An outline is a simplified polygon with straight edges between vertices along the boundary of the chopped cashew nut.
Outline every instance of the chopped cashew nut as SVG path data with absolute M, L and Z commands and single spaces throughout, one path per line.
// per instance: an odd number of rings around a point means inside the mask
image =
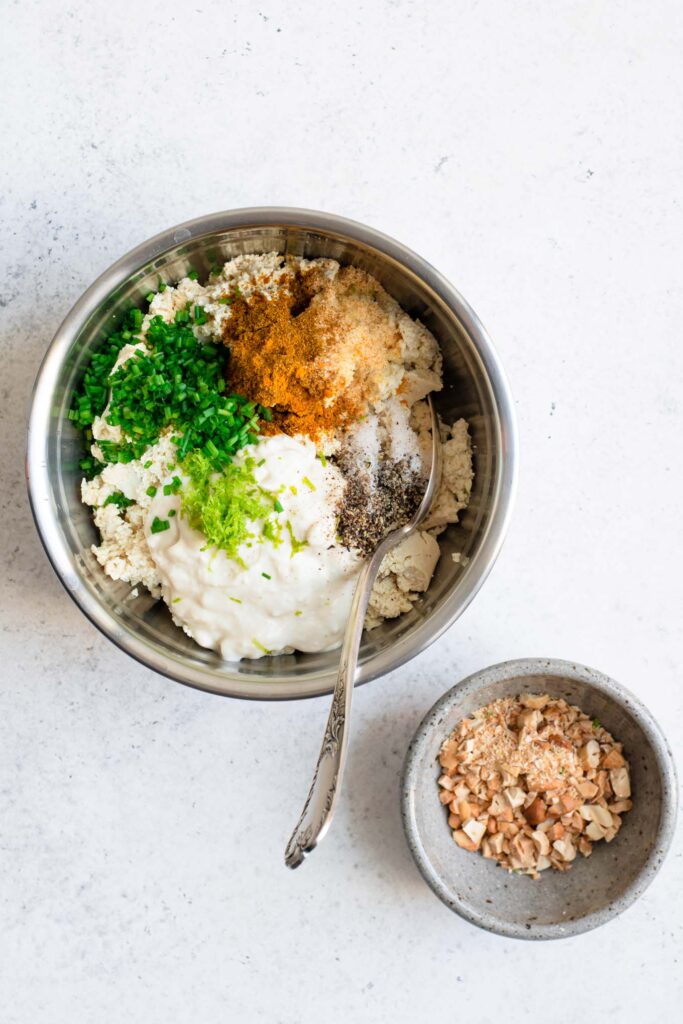
M 463 825 L 463 830 L 477 847 L 484 836 L 487 827 L 482 823 L 473 819 L 471 819 Z
M 495 701 L 461 722 L 443 743 L 439 758 L 442 774 L 439 779 L 440 799 L 447 808 L 447 818 L 455 843 L 467 852 L 478 852 L 509 870 L 536 878 L 547 868 L 566 872 L 578 855 L 589 857 L 596 841 L 611 842 L 622 825 L 622 816 L 632 808 L 629 769 L 621 746 L 598 722 L 561 699 L 544 694 L 526 694 Z
M 582 764 L 588 768 L 594 768 L 598 766 L 600 761 L 600 747 L 596 740 L 591 739 L 580 749 L 579 754 Z
M 610 782 L 615 795 L 619 798 L 630 798 L 631 792 L 629 774 L 627 767 L 619 767 L 609 772 Z

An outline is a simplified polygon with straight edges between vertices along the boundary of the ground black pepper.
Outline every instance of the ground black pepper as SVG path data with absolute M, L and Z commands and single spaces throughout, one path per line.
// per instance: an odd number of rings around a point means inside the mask
M 358 464 L 342 453 L 335 460 L 348 480 L 340 505 L 337 532 L 342 543 L 366 556 L 370 555 L 389 532 L 407 523 L 416 512 L 425 490 L 425 480 L 409 460 L 381 460 L 375 478 L 367 472 L 359 472 Z

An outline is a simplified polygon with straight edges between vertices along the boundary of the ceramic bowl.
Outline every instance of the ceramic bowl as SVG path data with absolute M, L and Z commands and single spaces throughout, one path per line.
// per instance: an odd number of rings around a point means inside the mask
M 662 731 L 648 710 L 626 689 L 603 674 L 575 663 L 557 660 L 529 659 L 507 662 L 479 671 L 448 691 L 425 716 L 410 745 L 405 762 L 402 787 L 403 822 L 410 849 L 426 882 L 447 906 L 473 924 L 506 937 L 529 939 L 553 939 L 580 934 L 604 923 L 628 908 L 643 892 L 661 867 L 675 830 L 677 782 L 673 756 Z M 631 770 L 633 809 L 623 816 L 623 825 L 612 843 L 596 843 L 589 859 L 577 858 L 568 872 L 544 871 L 538 881 L 509 873 L 480 855 L 464 851 L 453 842 L 445 811 L 438 798 L 438 754 L 443 741 L 463 718 L 494 700 L 524 692 L 546 692 L 578 706 L 591 717 L 596 717 L 617 740 L 622 742 Z

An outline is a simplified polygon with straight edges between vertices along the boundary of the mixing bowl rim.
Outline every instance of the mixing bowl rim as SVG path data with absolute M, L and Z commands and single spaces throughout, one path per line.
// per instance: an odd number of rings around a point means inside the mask
M 29 420 L 26 471 L 30 505 L 42 544 L 59 580 L 87 618 L 116 645 L 145 666 L 183 684 L 219 695 L 261 700 L 302 699 L 331 693 L 334 684 L 335 670 L 313 672 L 300 683 L 286 676 L 242 676 L 237 672 L 221 676 L 224 685 L 218 685 L 213 670 L 171 659 L 139 637 L 135 631 L 118 625 L 100 600 L 87 590 L 58 525 L 51 503 L 52 493 L 46 451 L 52 397 L 58 376 L 73 340 L 96 309 L 116 289 L 150 261 L 185 243 L 210 235 L 251 228 L 298 228 L 335 236 L 368 247 L 401 265 L 419 278 L 455 313 L 470 337 L 483 366 L 494 401 L 497 433 L 502 452 L 494 491 L 491 514 L 481 544 L 457 586 L 459 600 L 455 603 L 450 594 L 440 607 L 426 617 L 413 632 L 360 665 L 356 685 L 368 682 L 402 666 L 437 640 L 470 603 L 489 574 L 502 545 L 510 521 L 517 479 L 517 431 L 513 403 L 506 376 L 487 332 L 469 304 L 439 271 L 408 247 L 380 231 L 344 217 L 312 210 L 286 207 L 252 207 L 211 213 L 174 225 L 136 246 L 100 274 L 78 299 L 59 326 L 43 358 L 33 390 Z

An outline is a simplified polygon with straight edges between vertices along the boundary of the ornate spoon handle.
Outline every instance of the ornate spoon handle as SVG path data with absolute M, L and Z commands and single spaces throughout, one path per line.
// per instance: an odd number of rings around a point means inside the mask
M 291 868 L 298 867 L 324 836 L 331 824 L 345 764 L 348 745 L 348 728 L 360 645 L 365 615 L 373 584 L 385 552 L 382 544 L 362 569 L 354 592 L 349 619 L 341 651 L 340 664 L 331 707 L 312 784 L 299 821 L 288 843 L 285 853 L 285 864 Z

